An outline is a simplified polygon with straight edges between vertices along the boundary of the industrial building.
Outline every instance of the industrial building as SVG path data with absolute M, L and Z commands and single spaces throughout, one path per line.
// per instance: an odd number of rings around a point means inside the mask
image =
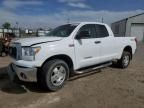
M 2 30 L 0 27 L 0 38 L 3 38 L 9 35 L 10 36 L 14 36 L 19 37 L 20 35 L 20 30 L 18 29 L 6 29 L 2 28 Z
M 144 13 L 143 13 L 141 14 L 140 14 L 127 18 L 124 19 L 113 23 L 112 24 L 111 26 L 113 31 L 116 37 L 117 35 L 117 37 L 124 36 L 132 36 L 136 37 L 138 41 L 144 41 Z

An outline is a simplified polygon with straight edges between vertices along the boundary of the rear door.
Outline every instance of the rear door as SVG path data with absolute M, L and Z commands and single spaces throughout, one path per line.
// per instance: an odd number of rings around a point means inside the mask
M 101 44 L 100 45 L 100 52 L 99 61 L 102 62 L 110 61 L 110 60 L 114 59 L 117 54 L 115 48 L 115 44 L 117 44 L 115 41 L 114 37 L 109 35 L 109 33 L 105 25 L 96 24 L 95 27 L 96 25 L 96 34 L 99 41 L 100 39 Z
M 90 35 L 90 37 L 82 39 L 75 39 L 74 43 L 75 45 L 75 52 L 77 64 L 79 68 L 80 68 L 93 65 L 99 63 L 100 49 L 100 42 L 98 38 L 96 38 L 96 35 L 95 24 L 88 24 L 83 26 L 82 26 L 78 32 L 79 34 L 81 30 L 82 31 L 88 31 Z

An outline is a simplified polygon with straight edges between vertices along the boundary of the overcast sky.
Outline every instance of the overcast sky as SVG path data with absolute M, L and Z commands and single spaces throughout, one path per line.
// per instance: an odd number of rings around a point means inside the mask
M 115 21 L 131 16 L 137 14 L 144 12 L 144 0 L 0 0 L 0 25 L 6 21 L 11 22 L 13 26 L 16 26 L 16 22 L 18 22 L 19 26 L 22 27 L 36 28 L 41 27 L 54 27 L 58 25 L 66 23 L 68 18 L 70 19 L 70 22 L 91 21 L 96 21 L 100 22 L 103 16 L 103 18 L 105 23 L 110 24 Z

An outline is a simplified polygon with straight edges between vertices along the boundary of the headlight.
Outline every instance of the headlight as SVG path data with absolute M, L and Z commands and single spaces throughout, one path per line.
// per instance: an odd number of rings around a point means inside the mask
M 27 61 L 31 61 L 35 60 L 35 55 L 40 51 L 41 47 L 23 47 L 22 50 L 22 59 Z

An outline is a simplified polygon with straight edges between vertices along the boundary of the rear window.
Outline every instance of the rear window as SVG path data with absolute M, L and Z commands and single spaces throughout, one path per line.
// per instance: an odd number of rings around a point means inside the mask
M 109 34 L 105 26 L 103 25 L 96 25 L 96 33 L 97 37 L 102 38 L 100 37 L 105 37 L 109 36 Z

